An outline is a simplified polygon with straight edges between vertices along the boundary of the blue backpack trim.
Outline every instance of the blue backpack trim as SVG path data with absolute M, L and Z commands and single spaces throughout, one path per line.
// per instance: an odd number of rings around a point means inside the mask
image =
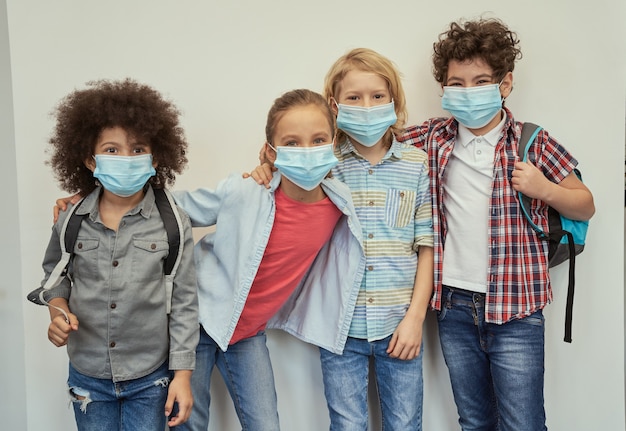
M 574 287 L 575 283 L 575 257 L 584 250 L 585 241 L 588 228 L 588 221 L 573 220 L 563 216 L 553 208 L 549 207 L 548 214 L 549 232 L 543 231 L 532 219 L 530 213 L 531 199 L 527 196 L 518 191 L 518 198 L 521 209 L 529 224 L 541 239 L 549 241 L 549 254 L 548 259 L 550 268 L 569 260 L 569 276 L 566 308 L 564 341 L 571 344 Z M 526 162 L 528 158 L 528 153 L 531 146 L 535 141 L 542 128 L 532 123 L 523 123 L 521 136 L 518 148 L 518 153 L 520 160 Z M 574 169 L 574 172 L 582 182 L 582 177 L 578 169 Z

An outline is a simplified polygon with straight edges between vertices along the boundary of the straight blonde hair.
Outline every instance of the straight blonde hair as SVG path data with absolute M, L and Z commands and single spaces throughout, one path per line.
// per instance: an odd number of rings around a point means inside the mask
M 357 48 L 348 52 L 337 60 L 332 66 L 325 77 L 324 86 L 324 96 L 330 105 L 339 91 L 341 83 L 348 72 L 355 70 L 374 73 L 381 77 L 387 82 L 388 88 L 394 103 L 397 119 L 396 123 L 384 134 L 383 141 L 388 148 L 391 144 L 392 134 L 397 135 L 402 132 L 408 117 L 405 95 L 401 81 L 401 74 L 393 63 L 387 58 L 375 51 L 367 48 Z M 339 129 L 337 133 L 338 142 L 344 141 L 347 135 Z

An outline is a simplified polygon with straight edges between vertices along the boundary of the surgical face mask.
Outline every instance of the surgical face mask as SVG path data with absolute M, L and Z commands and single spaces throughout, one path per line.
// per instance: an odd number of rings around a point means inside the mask
M 447 111 L 461 124 L 470 129 L 477 129 L 486 126 L 498 113 L 502 108 L 502 97 L 499 90 L 500 84 L 492 84 L 483 86 L 467 87 L 445 86 L 442 99 L 442 108 Z
M 338 162 L 333 151 L 333 143 L 329 144 L 312 147 L 296 147 L 286 146 L 270 147 L 276 151 L 277 155 L 274 164 L 282 175 L 301 188 L 308 191 L 315 189 L 321 182 L 328 173 Z
M 387 104 L 370 107 L 364 107 L 341 104 L 337 103 L 338 110 L 337 119 L 337 127 L 343 131 L 360 144 L 367 147 L 372 147 L 380 140 L 388 129 L 397 122 L 397 118 L 393 101 Z
M 93 174 L 105 189 L 118 196 L 123 197 L 128 197 L 136 193 L 143 188 L 146 182 L 157 173 L 152 164 L 152 155 L 148 154 L 135 156 L 123 156 L 99 154 L 94 157 L 96 162 L 96 167 Z

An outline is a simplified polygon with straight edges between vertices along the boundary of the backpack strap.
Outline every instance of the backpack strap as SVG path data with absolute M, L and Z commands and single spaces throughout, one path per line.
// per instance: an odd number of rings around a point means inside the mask
M 564 342 L 572 343 L 572 325 L 573 303 L 575 280 L 575 248 L 573 236 L 570 232 L 561 229 L 547 233 L 534 223 L 530 215 L 531 199 L 519 191 L 518 196 L 521 208 L 528 222 L 537 233 L 541 239 L 545 240 L 552 239 L 558 243 L 563 236 L 567 236 L 569 252 L 569 272 L 565 319 L 565 329 Z M 534 123 L 527 122 L 523 124 L 520 140 L 518 146 L 518 154 L 521 161 L 526 162 L 528 159 L 528 152 L 542 128 Z
M 523 124 L 520 140 L 518 144 L 518 154 L 520 161 L 526 162 L 528 159 L 528 153 L 531 146 L 534 142 L 538 134 L 543 128 L 531 122 L 527 122 Z M 533 221 L 530 214 L 531 202 L 531 198 L 518 191 L 518 197 L 522 211 L 531 227 L 539 234 L 540 238 L 544 239 L 548 238 L 547 234 Z
M 184 236 L 183 225 L 173 199 L 170 193 L 164 189 L 159 189 L 153 188 L 156 204 L 162 219 L 167 234 L 169 246 L 169 252 L 164 264 L 166 299 L 166 311 L 168 315 L 171 310 L 171 303 L 173 291 L 173 281 L 182 257 L 182 249 L 184 244 L 181 240 Z
M 171 194 L 165 190 L 153 188 L 156 204 L 162 219 L 167 235 L 169 246 L 169 252 L 164 264 L 166 299 L 166 312 L 170 314 L 173 289 L 173 281 L 182 257 L 183 243 L 180 239 L 184 237 L 183 225 Z M 76 214 L 76 210 L 82 205 L 83 199 L 71 208 L 61 228 L 60 236 L 61 258 L 51 273 L 45 284 L 31 292 L 27 296 L 28 300 L 39 305 L 46 305 L 51 306 L 44 298 L 44 292 L 59 285 L 65 276 L 69 276 L 68 271 L 81 223 L 88 214 Z M 66 313 L 62 309 L 52 306 L 62 312 L 68 321 Z
M 68 269 L 72 259 L 74 247 L 82 221 L 89 214 L 77 214 L 76 210 L 80 207 L 84 200 L 84 198 L 71 208 L 61 228 L 59 239 L 61 251 L 61 257 L 43 286 L 29 293 L 27 297 L 30 301 L 40 305 L 48 305 L 58 310 L 64 315 L 67 322 L 69 323 L 69 318 L 64 310 L 49 304 L 44 297 L 45 291 L 53 288 L 59 285 L 66 276 L 71 278 L 68 273 Z

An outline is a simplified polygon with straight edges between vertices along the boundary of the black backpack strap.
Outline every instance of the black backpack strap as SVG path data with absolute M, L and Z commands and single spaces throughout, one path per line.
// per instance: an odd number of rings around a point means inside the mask
M 154 189 L 155 201 L 158 208 L 167 233 L 169 245 L 169 252 L 164 265 L 165 281 L 166 311 L 170 315 L 175 276 L 182 257 L 182 253 L 184 233 L 183 225 L 175 205 L 173 197 L 164 189 Z
M 164 271 L 167 276 L 171 274 L 177 259 L 181 240 L 178 221 L 174 213 L 174 210 L 167 197 L 164 189 L 159 189 L 153 188 L 156 204 L 159 211 L 165 227 L 169 244 L 169 252 L 164 265 Z
M 550 232 L 550 236 L 552 240 L 559 242 L 563 236 L 567 237 L 569 253 L 569 272 L 565 318 L 565 330 L 564 341 L 570 343 L 572 342 L 572 329 L 573 307 L 575 280 L 575 265 L 576 253 L 574 239 L 571 232 L 562 229 L 554 232 Z
M 65 250 L 73 256 L 73 252 L 82 221 L 89 213 L 81 214 L 77 214 L 75 209 L 74 212 L 70 215 L 70 219 L 67 224 L 65 231 L 64 238 Z M 76 206 L 76 210 L 82 204 L 83 200 L 81 200 Z

